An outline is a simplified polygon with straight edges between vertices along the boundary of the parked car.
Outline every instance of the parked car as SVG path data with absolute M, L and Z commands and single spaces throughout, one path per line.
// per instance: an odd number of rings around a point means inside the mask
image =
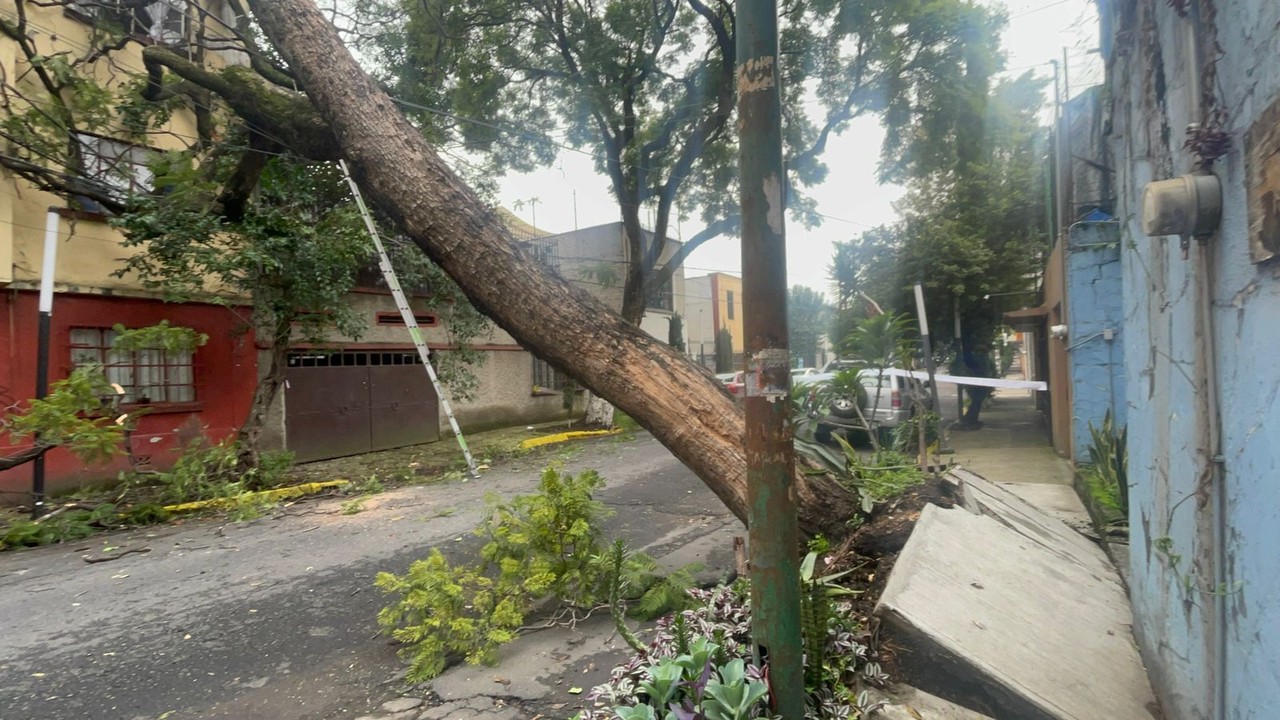
M 741 371 L 734 373 L 731 380 L 725 383 L 726 390 L 736 398 L 743 398 L 745 394 L 745 373 Z
M 832 431 L 873 431 L 887 433 L 906 421 L 921 407 L 930 408 L 932 398 L 923 384 L 899 375 L 882 375 L 875 369 L 863 369 L 856 372 L 860 388 L 856 393 L 839 387 L 838 376 L 843 370 L 825 372 L 793 379 L 793 387 L 810 388 L 803 405 L 806 414 L 817 421 L 815 436 L 821 443 L 827 441 Z M 833 361 L 827 368 L 839 368 L 838 361 Z M 867 424 L 859 417 L 858 407 Z
M 798 378 L 819 374 L 819 372 L 816 368 L 808 367 L 803 367 L 799 368 L 795 368 L 791 370 L 791 377 L 793 381 Z
M 715 375 L 716 380 L 722 385 L 726 385 L 735 378 L 736 373 L 721 373 Z

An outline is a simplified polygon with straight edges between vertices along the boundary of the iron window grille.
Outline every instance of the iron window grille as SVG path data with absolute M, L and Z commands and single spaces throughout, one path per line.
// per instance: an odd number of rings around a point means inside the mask
M 539 238 L 529 240 L 526 246 L 537 262 L 551 270 L 554 274 L 559 275 L 561 271 L 561 267 L 558 242 L 551 238 Z
M 333 351 L 316 350 L 304 352 L 292 353 L 287 357 L 287 368 L 354 367 L 401 365 L 421 365 L 422 361 L 416 351 Z
M 121 198 L 150 192 L 154 185 L 154 175 L 148 165 L 153 151 L 147 148 L 95 135 L 81 133 L 77 135 L 82 157 L 84 174 L 108 187 Z
M 646 307 L 650 309 L 666 311 L 674 311 L 674 297 L 672 279 L 668 278 L 667 280 L 657 287 L 650 288 L 647 294 Z
M 550 364 L 534 356 L 533 361 L 533 387 L 539 390 L 558 391 L 565 389 L 565 376 Z
M 141 36 L 166 45 L 184 45 L 189 39 L 190 26 L 186 0 L 160 0 L 143 4 L 135 0 L 74 0 L 73 7 L 75 12 L 102 25 L 129 35 Z
M 124 392 L 121 401 L 125 403 L 186 403 L 195 401 L 193 354 L 192 350 L 167 350 L 158 348 L 123 351 L 111 348 L 118 334 L 113 330 L 101 328 L 72 328 L 70 332 L 71 359 L 73 367 L 100 366 L 108 381 L 120 385 Z

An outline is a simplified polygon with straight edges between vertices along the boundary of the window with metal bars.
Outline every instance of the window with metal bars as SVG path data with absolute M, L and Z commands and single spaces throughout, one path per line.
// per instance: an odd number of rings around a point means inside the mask
M 535 390 L 552 391 L 564 390 L 566 377 L 550 364 L 534 356 L 533 361 L 533 385 Z
M 136 0 L 75 0 L 70 7 L 75 13 L 97 24 L 125 34 L 142 36 L 167 45 L 178 45 L 187 42 L 189 26 L 186 0 L 159 0 L 147 3 L 140 3 Z
M 122 401 L 126 403 L 182 403 L 195 401 L 193 354 L 191 350 L 140 349 L 131 352 L 112 349 L 117 333 L 109 328 L 72 328 L 70 332 L 71 359 L 73 367 L 100 366 L 108 381 L 120 385 L 124 392 Z
M 674 311 L 674 297 L 672 279 L 667 277 L 667 280 L 660 285 L 649 289 L 647 295 L 646 308 L 651 309 L 669 311 Z
M 317 350 L 304 352 L 291 353 L 287 359 L 287 368 L 355 367 L 395 365 L 421 365 L 421 359 L 415 350 L 397 351 L 332 351 Z
M 121 198 L 150 192 L 154 183 L 154 176 L 148 165 L 153 151 L 146 148 L 95 135 L 81 133 L 77 135 L 83 162 L 83 168 L 85 175 L 111 188 L 112 194 Z
M 536 238 L 528 241 L 526 247 L 538 262 L 548 268 L 554 273 L 558 275 L 561 269 L 558 242 L 550 238 Z

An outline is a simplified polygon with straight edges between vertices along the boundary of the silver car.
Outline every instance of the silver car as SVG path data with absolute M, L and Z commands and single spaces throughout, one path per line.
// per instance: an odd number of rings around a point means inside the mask
M 834 391 L 828 387 L 837 377 L 830 364 L 827 372 L 794 378 L 793 387 L 811 388 L 803 407 L 807 413 L 818 422 L 816 434 L 819 440 L 824 440 L 832 429 L 888 432 L 905 422 L 922 408 L 928 409 L 931 404 L 930 394 L 923 384 L 903 376 L 882 374 L 874 369 L 858 370 L 858 380 L 865 395 L 861 400 L 849 392 Z M 860 403 L 866 423 L 859 417 L 858 408 Z

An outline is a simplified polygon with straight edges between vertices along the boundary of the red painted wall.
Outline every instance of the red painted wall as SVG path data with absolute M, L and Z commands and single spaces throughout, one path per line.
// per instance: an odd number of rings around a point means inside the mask
M 133 438 L 135 454 L 152 456 L 153 464 L 162 466 L 172 462 L 180 428 L 185 439 L 196 426 L 213 439 L 222 439 L 237 430 L 249 407 L 257 378 L 256 353 L 252 331 L 245 331 L 246 311 L 238 312 L 225 307 L 195 303 L 171 304 L 153 300 L 83 295 L 58 294 L 54 299 L 49 376 L 51 383 L 67 376 L 71 370 L 70 329 L 74 327 L 109 327 L 119 323 L 131 328 L 150 326 L 163 320 L 207 334 L 210 340 L 194 354 L 195 403 L 156 408 L 141 419 Z M 5 406 L 34 396 L 38 320 L 37 293 L 28 291 L 0 291 L 0 403 Z M 50 492 L 115 478 L 118 472 L 129 467 L 124 456 L 108 464 L 88 466 L 67 451 L 53 450 L 46 457 L 46 486 Z M 31 464 L 0 473 L 0 502 L 15 503 L 29 501 Z M 0 455 L 24 447 L 0 435 Z

